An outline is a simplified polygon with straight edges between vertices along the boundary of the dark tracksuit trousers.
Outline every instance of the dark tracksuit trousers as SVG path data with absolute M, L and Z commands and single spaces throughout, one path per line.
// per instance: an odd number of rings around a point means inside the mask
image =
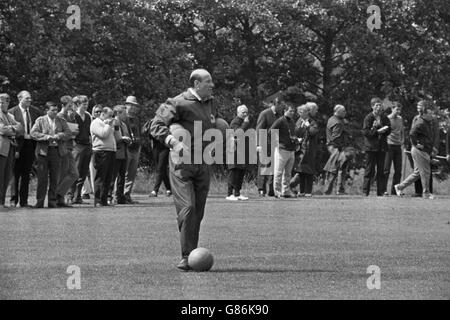
M 204 215 L 205 206 L 210 184 L 210 166 L 203 164 L 191 164 L 175 165 L 169 155 L 170 176 L 170 180 L 172 188 L 174 202 L 176 209 L 178 226 L 180 234 L 180 240 L 182 257 L 187 257 L 191 251 L 197 248 L 199 239 L 200 225 Z
M 234 190 L 234 194 L 236 197 L 240 196 L 240 191 L 242 187 L 243 181 L 246 171 L 245 169 L 235 168 L 229 170 L 228 183 L 228 196 L 232 195 Z
M 171 190 L 170 179 L 169 180 L 168 167 L 169 149 L 163 145 L 159 143 L 152 150 L 153 159 L 155 164 L 155 172 L 156 170 L 155 179 L 155 184 L 153 189 L 157 194 L 163 181 L 165 186 L 166 190 Z
M 385 182 L 384 165 L 386 155 L 386 151 L 366 151 L 366 163 L 364 176 L 363 187 L 363 192 L 367 197 L 370 192 L 371 183 L 375 175 L 375 167 L 376 169 L 377 196 L 382 196 L 384 192 L 386 184 Z

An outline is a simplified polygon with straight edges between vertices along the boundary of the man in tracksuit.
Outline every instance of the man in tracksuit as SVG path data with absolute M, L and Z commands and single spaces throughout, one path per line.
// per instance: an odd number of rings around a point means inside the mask
M 208 129 L 215 127 L 216 108 L 212 96 L 212 90 L 214 86 L 211 75 L 205 69 L 198 69 L 193 71 L 190 77 L 191 88 L 174 98 L 169 98 L 166 103 L 160 106 L 152 122 L 150 131 L 152 136 L 172 149 L 171 156 L 169 156 L 170 179 L 174 201 L 177 213 L 177 218 L 180 237 L 182 261 L 176 266 L 181 270 L 186 271 L 190 270 L 188 263 L 188 257 L 191 251 L 197 248 L 199 236 L 200 225 L 204 215 L 204 211 L 210 183 L 210 175 L 209 166 L 201 159 L 200 163 L 195 164 L 194 154 L 204 149 L 207 144 L 194 140 L 199 138 L 194 135 L 194 125 L 202 125 L 202 135 Z M 169 130 L 170 124 L 178 124 L 191 134 L 190 148 L 183 142 L 174 137 Z M 173 154 L 178 154 L 182 151 L 190 154 L 191 163 L 180 163 L 174 159 Z M 194 150 L 197 144 L 202 145 L 201 150 Z

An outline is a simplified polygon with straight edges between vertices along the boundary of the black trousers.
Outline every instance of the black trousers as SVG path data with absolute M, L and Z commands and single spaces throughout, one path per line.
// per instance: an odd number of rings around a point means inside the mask
M 169 159 L 170 173 L 170 178 L 172 189 L 174 203 L 176 208 L 178 227 L 180 234 L 181 253 L 182 257 L 187 257 L 191 251 L 197 248 L 199 237 L 200 227 L 204 214 L 206 202 L 210 184 L 210 167 L 204 164 L 198 165 L 191 164 L 189 165 L 175 165 L 171 159 Z
M 49 147 L 48 149 L 47 156 L 37 155 L 37 191 L 36 193 L 37 205 L 44 205 L 45 198 L 48 191 L 48 203 L 56 204 L 57 197 L 56 192 L 59 180 L 61 160 L 57 147 Z
M 81 199 L 81 191 L 85 181 L 89 173 L 89 167 L 92 155 L 92 145 L 86 145 L 76 144 L 72 152 L 79 175 L 78 179 L 74 183 L 68 192 L 70 196 L 76 199 Z
M 384 192 L 385 186 L 385 182 L 384 166 L 385 156 L 386 152 L 382 151 L 366 151 L 366 162 L 364 178 L 363 187 L 363 193 L 368 196 L 370 192 L 371 183 L 375 175 L 375 170 L 376 168 L 377 191 L 377 196 L 382 196 Z
M 291 178 L 290 185 L 291 189 L 295 189 L 297 185 L 300 185 L 300 193 L 303 194 L 312 194 L 313 184 L 314 175 L 305 173 L 298 173 L 300 172 L 296 173 L 292 179 Z
M 384 169 L 385 179 L 386 185 L 384 191 L 387 192 L 387 185 L 389 178 L 391 165 L 393 162 L 394 168 L 394 172 L 391 189 L 390 193 L 394 195 L 396 194 L 394 186 L 401 182 L 402 168 L 402 150 L 400 145 L 388 145 L 388 149 L 386 153 L 385 160 Z
M 23 145 L 19 152 L 19 157 L 15 160 L 14 169 L 14 191 L 11 197 L 11 202 L 18 203 L 22 206 L 28 204 L 29 187 L 30 179 L 30 175 L 35 158 L 35 154 L 36 142 L 33 140 L 24 140 Z
M 234 195 L 236 196 L 240 196 L 240 191 L 242 187 L 243 181 L 245 175 L 246 169 L 234 168 L 229 170 L 228 179 L 228 196 L 232 195 L 234 190 Z
M 94 194 L 96 199 L 103 205 L 107 205 L 108 192 L 111 184 L 114 164 L 115 158 L 115 152 L 111 151 L 94 151 L 93 157 L 94 161 L 94 168 L 97 170 L 94 182 Z
M 112 197 L 114 186 L 116 186 L 116 190 L 115 195 L 117 202 L 124 202 L 125 200 L 124 192 L 125 184 L 125 177 L 127 168 L 126 163 L 127 165 L 127 158 L 123 159 L 115 159 L 114 162 L 111 181 L 108 196 Z
M 155 165 L 155 182 L 153 190 L 158 193 L 160 187 L 163 181 L 165 186 L 166 190 L 171 190 L 170 180 L 169 177 L 168 162 L 169 154 L 170 150 L 163 146 L 159 147 L 156 147 L 152 149 L 153 160 Z

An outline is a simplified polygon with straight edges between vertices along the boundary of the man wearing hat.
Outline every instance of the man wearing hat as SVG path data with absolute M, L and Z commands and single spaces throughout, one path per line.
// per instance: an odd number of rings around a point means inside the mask
M 137 203 L 137 201 L 132 201 L 131 196 L 132 190 L 136 176 L 138 167 L 141 148 L 141 124 L 140 120 L 138 116 L 139 110 L 139 105 L 135 96 L 128 96 L 125 103 L 127 116 L 125 123 L 131 138 L 131 142 L 128 146 L 128 154 L 126 166 L 125 187 L 124 193 L 125 201 L 129 204 Z

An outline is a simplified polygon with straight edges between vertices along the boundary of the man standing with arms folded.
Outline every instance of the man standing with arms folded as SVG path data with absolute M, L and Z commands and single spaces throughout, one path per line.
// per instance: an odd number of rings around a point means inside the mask
M 387 148 L 387 137 L 391 131 L 391 125 L 390 120 L 383 114 L 381 98 L 372 98 L 371 103 L 372 111 L 365 117 L 363 125 L 364 145 L 366 153 L 366 162 L 363 186 L 363 192 L 365 196 L 369 196 L 372 181 L 375 176 L 375 166 L 376 168 L 377 196 L 383 196 L 386 184 L 385 181 L 384 165 Z
M 210 73 L 202 68 L 192 71 L 190 78 L 190 88 L 174 98 L 171 98 L 157 110 L 156 115 L 152 122 L 150 131 L 152 136 L 172 148 L 172 153 L 179 154 L 183 149 L 183 157 L 191 157 L 191 164 L 175 163 L 176 158 L 169 155 L 170 179 L 177 216 L 178 226 L 180 233 L 181 254 L 182 258 L 177 268 L 184 271 L 190 270 L 188 263 L 188 257 L 191 251 L 197 248 L 198 244 L 200 227 L 204 214 L 205 206 L 210 184 L 210 166 L 204 163 L 203 156 L 199 164 L 194 163 L 194 154 L 199 152 L 203 155 L 203 151 L 207 144 L 202 141 L 195 141 L 194 125 L 202 125 L 202 135 L 208 129 L 215 127 L 216 117 L 216 109 L 212 94 L 214 86 Z M 182 142 L 173 136 L 169 130 L 169 125 L 178 124 L 190 133 L 191 139 L 190 149 Z M 196 143 L 200 145 L 202 150 L 195 150 Z
M 431 173 L 430 162 L 430 156 L 433 151 L 434 142 L 433 137 L 433 120 L 432 115 L 428 113 L 429 105 L 424 101 L 418 101 L 417 110 L 420 115 L 414 119 L 410 133 L 410 137 L 412 145 L 411 149 L 411 153 L 414 163 L 414 171 L 401 183 L 394 186 L 397 195 L 401 196 L 404 189 L 411 184 L 420 179 L 423 187 L 423 198 L 434 199 L 434 196 L 431 194 L 429 186 Z
M 36 154 L 37 156 L 37 176 L 38 180 L 36 197 L 37 201 L 35 208 L 43 208 L 46 194 L 48 190 L 48 208 L 57 208 L 57 194 L 56 194 L 60 172 L 61 157 L 64 157 L 68 151 L 67 149 L 66 140 L 71 137 L 71 132 L 65 120 L 57 117 L 58 108 L 55 102 L 47 102 L 46 107 L 48 108 L 47 115 L 39 117 L 36 121 L 31 131 L 31 135 L 37 142 Z
M 16 121 L 12 115 L 8 113 L 8 109 L 10 98 L 8 94 L 2 93 L 0 96 L 0 208 L 6 208 L 5 203 L 6 192 L 11 179 L 13 166 L 17 144 L 15 138 L 17 134 L 23 133 L 23 128 L 20 123 Z
M 81 192 L 84 182 L 89 172 L 89 164 L 91 160 L 92 153 L 91 136 L 90 130 L 91 122 L 91 116 L 86 112 L 87 110 L 89 101 L 87 97 L 83 95 L 80 95 L 73 98 L 73 102 L 76 109 L 75 117 L 75 121 L 78 125 L 79 132 L 75 139 L 75 145 L 73 150 L 73 154 L 78 172 L 79 177 L 71 187 L 69 193 L 70 202 L 74 204 L 83 204 Z
M 73 109 L 72 97 L 68 96 L 63 96 L 60 100 L 62 107 L 57 116 L 66 121 L 70 129 L 71 125 L 74 129 L 71 132 L 71 137 L 66 142 L 67 153 L 61 157 L 60 177 L 57 189 L 57 207 L 69 207 L 70 205 L 66 204 L 65 196 L 71 187 L 79 177 L 78 170 L 73 155 L 74 139 L 79 133 L 78 126 L 75 122 L 75 115 Z
M 21 207 L 31 207 L 28 203 L 29 186 L 30 180 L 30 175 L 33 163 L 35 159 L 35 153 L 36 143 L 30 135 L 31 129 L 35 123 L 36 119 L 42 115 L 38 108 L 31 106 L 32 99 L 30 93 L 27 91 L 21 91 L 18 95 L 19 104 L 8 111 L 14 116 L 14 119 L 22 125 L 24 129 L 24 133 L 16 136 L 16 140 L 18 145 L 18 156 L 15 161 L 14 168 L 14 185 L 12 186 L 14 189 L 13 195 L 11 198 L 11 206 L 16 207 L 19 202 Z
M 141 139 L 141 124 L 140 120 L 138 116 L 139 108 L 136 97 L 132 96 L 128 96 L 125 103 L 126 108 L 127 116 L 126 122 L 127 128 L 131 138 L 131 142 L 128 146 L 127 164 L 126 166 L 125 189 L 124 193 L 126 202 L 129 204 L 137 203 L 137 201 L 132 200 L 131 195 L 135 179 L 136 179 L 137 172 L 142 144 Z
M 394 103 L 391 114 L 387 116 L 390 121 L 391 125 L 391 133 L 388 135 L 387 140 L 388 145 L 386 154 L 384 167 L 385 181 L 386 185 L 384 195 L 388 195 L 387 188 L 390 172 L 391 164 L 394 163 L 394 173 L 392 183 L 391 191 L 391 195 L 396 195 L 394 186 L 400 183 L 401 179 L 402 171 L 402 146 L 404 142 L 404 131 L 403 118 L 401 117 L 402 107 L 399 103 Z

